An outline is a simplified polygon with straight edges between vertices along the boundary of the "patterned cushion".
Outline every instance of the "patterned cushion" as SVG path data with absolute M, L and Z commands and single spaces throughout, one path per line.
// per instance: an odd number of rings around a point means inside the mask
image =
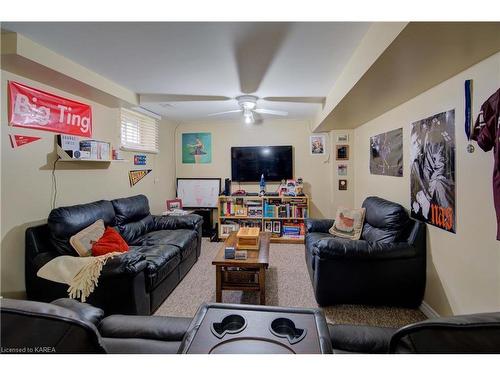
M 332 235 L 343 238 L 354 240 L 359 240 L 361 236 L 365 214 L 365 208 L 353 209 L 349 209 L 341 207 L 337 211 L 335 221 L 329 231 Z

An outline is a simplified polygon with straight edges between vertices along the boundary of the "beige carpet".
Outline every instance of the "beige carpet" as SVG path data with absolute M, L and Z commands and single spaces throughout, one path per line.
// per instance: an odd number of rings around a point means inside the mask
M 304 245 L 278 244 L 272 244 L 270 250 L 270 264 L 266 277 L 266 305 L 293 307 L 318 307 L 315 300 L 304 257 Z M 202 246 L 201 255 L 197 262 L 181 282 L 155 313 L 155 315 L 193 317 L 202 302 L 215 302 L 215 268 L 211 263 L 222 243 L 213 243 L 204 238 Z M 329 322 L 334 323 L 364 324 L 391 327 L 400 327 L 426 318 L 419 310 L 383 307 L 376 307 L 353 305 L 339 305 L 322 308 Z M 223 291 L 223 302 L 230 303 L 257 304 L 258 299 L 257 293 L 249 292 Z

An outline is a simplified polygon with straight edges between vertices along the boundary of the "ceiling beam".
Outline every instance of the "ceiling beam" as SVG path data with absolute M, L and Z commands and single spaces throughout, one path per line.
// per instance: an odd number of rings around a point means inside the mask
M 19 34 L 1 31 L 1 69 L 45 84 L 104 105 L 110 107 L 130 106 L 139 104 L 138 95 L 131 91 L 67 58 L 48 49 Z
M 359 80 L 316 126 L 314 131 L 324 131 L 355 128 L 404 103 L 475 64 L 500 51 L 500 22 L 413 22 L 408 24 Z

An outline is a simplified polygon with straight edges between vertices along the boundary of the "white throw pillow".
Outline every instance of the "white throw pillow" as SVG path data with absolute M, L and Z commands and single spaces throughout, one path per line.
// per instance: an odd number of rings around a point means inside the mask
M 100 239 L 103 235 L 105 231 L 105 227 L 104 222 L 101 218 L 94 223 L 71 237 L 69 241 L 71 245 L 80 256 L 84 257 L 92 255 L 92 245 Z

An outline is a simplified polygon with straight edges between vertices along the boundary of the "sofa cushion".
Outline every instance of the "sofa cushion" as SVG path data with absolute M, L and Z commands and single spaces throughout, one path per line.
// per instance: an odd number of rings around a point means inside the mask
M 377 197 L 369 197 L 364 200 L 362 207 L 366 208 L 365 221 L 371 225 L 378 228 L 397 229 L 402 229 L 407 225 L 409 218 L 407 213 L 404 207 L 396 203 Z
M 163 244 L 160 245 L 131 246 L 128 252 L 140 253 L 145 257 L 147 264 L 145 271 L 146 273 L 147 290 L 151 291 L 172 272 L 177 268 L 180 263 L 180 250 L 175 246 Z
M 362 207 L 366 208 L 365 221 L 361 238 L 367 241 L 372 242 L 389 243 L 401 240 L 408 225 L 410 219 L 404 207 L 396 203 L 377 197 L 369 197 L 364 200 Z
M 140 237 L 136 240 L 137 244 L 144 246 L 149 245 L 172 245 L 178 247 L 181 253 L 181 259 L 184 259 L 188 257 L 192 249 L 196 248 L 197 234 L 195 231 L 187 229 L 177 229 L 175 230 L 162 230 L 150 232 Z
M 332 343 L 332 347 L 335 353 L 341 352 L 376 354 L 383 354 L 389 352 L 389 344 L 392 336 L 396 331 L 398 329 L 371 326 L 339 324 L 331 325 L 329 324 L 328 326 Z
M 69 255 L 78 256 L 77 252 L 74 250 L 69 241 L 71 237 L 83 229 L 88 227 L 99 219 L 103 219 L 105 226 L 114 225 L 115 212 L 112 204 L 108 201 L 102 200 L 91 203 L 57 208 L 51 211 L 48 218 L 48 223 L 52 245 L 57 252 L 63 255 Z
M 153 225 L 153 218 L 150 214 L 137 221 L 125 223 L 116 226 L 115 228 L 129 245 L 140 245 L 139 241 L 140 237 L 147 233 L 152 229 Z
M 150 215 L 150 210 L 148 200 L 146 196 L 142 195 L 138 195 L 130 197 L 117 199 L 111 201 L 112 204 L 116 213 L 116 217 L 115 219 L 116 225 L 120 225 L 132 222 L 138 221 L 149 215 Z

